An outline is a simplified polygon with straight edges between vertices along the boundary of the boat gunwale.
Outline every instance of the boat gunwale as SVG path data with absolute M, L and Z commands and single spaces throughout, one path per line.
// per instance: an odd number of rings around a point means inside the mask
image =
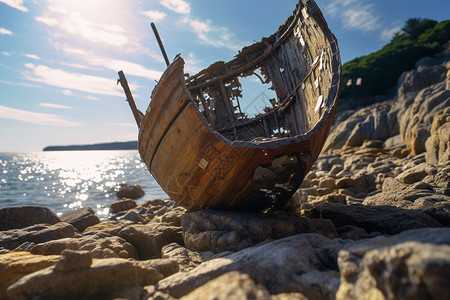
M 258 42 L 246 47 L 232 60 L 224 64 L 230 63 L 238 59 L 240 55 L 244 54 L 246 49 L 262 45 L 264 41 L 275 37 L 284 27 L 289 26 L 275 43 L 276 47 L 279 47 L 292 31 L 301 14 L 300 2 L 304 3 L 304 7 L 308 7 L 309 17 L 312 17 L 323 33 L 325 39 L 329 44 L 331 51 L 331 86 L 328 92 L 328 96 L 326 100 L 324 98 L 325 108 L 320 118 L 307 132 L 290 137 L 275 138 L 265 141 L 246 141 L 237 139 L 232 141 L 222 135 L 219 131 L 227 130 L 233 127 L 229 127 L 220 129 L 215 129 L 207 120 L 199 110 L 192 97 L 191 90 L 199 89 L 227 79 L 254 67 L 270 55 L 275 48 L 274 45 L 270 51 L 265 51 L 262 55 L 257 58 L 243 67 L 228 74 L 201 84 L 191 87 L 186 84 L 182 85 L 189 96 L 188 99 L 193 105 L 197 114 L 210 131 L 217 136 L 227 145 L 233 147 L 270 148 L 275 148 L 279 146 L 295 143 L 301 143 L 309 140 L 315 131 L 322 127 L 327 120 L 334 115 L 340 93 L 340 85 L 342 78 L 341 72 L 342 68 L 338 43 L 336 38 L 329 28 L 326 21 L 316 3 L 311 0 L 300 0 L 293 14 L 287 18 L 283 25 L 281 25 L 277 32 L 266 38 L 262 38 L 261 42 Z M 250 119 L 247 123 L 254 122 L 276 112 L 278 108 L 285 109 L 287 107 L 281 106 L 270 112 L 255 118 Z M 211 68 L 214 64 L 189 78 L 200 75 L 204 76 L 203 72 Z M 285 23 L 292 19 L 289 25 Z M 294 93 L 299 88 L 295 88 L 292 93 Z

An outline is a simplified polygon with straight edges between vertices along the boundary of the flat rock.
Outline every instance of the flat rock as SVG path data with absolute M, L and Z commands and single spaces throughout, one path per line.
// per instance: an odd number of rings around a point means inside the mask
M 369 299 L 450 299 L 450 291 L 449 287 L 450 281 L 450 228 L 427 228 L 408 231 L 387 238 L 380 237 L 347 244 L 339 253 L 339 267 L 341 274 L 341 283 L 336 296 L 336 300 Z
M 72 299 L 109 299 L 117 297 L 125 290 L 156 283 L 164 277 L 154 268 L 147 264 L 132 260 L 117 258 L 107 258 L 105 259 L 93 259 L 91 266 L 78 269 L 74 269 L 68 268 L 67 270 L 59 271 L 54 267 L 50 267 L 25 276 L 8 288 L 7 293 L 8 299 L 28 299 L 38 296 L 48 299 L 61 299 L 65 298 Z
M 49 255 L 57 255 L 67 249 L 76 250 L 88 250 L 92 258 L 130 258 L 137 259 L 137 252 L 134 246 L 117 236 L 112 236 L 105 233 L 96 233 L 98 234 L 87 235 L 77 238 L 67 238 L 50 241 L 38 244 L 31 248 L 30 252 L 34 254 Z
M 450 196 L 435 193 L 430 185 L 422 182 L 417 183 L 419 184 L 409 186 L 403 190 L 395 191 L 385 191 L 365 198 L 363 202 L 364 205 L 377 206 L 387 206 L 387 205 L 404 209 L 413 209 L 417 210 L 421 209 L 436 208 L 440 209 L 448 207 L 450 208 Z
M 428 227 L 439 227 L 443 225 L 426 212 L 419 210 L 408 210 L 390 206 L 366 206 L 358 204 L 349 205 L 337 204 L 327 204 L 321 208 L 320 212 L 321 218 L 329 219 L 338 227 L 350 225 L 365 229 L 369 234 L 373 232 L 379 232 L 383 234 L 395 234 L 407 230 Z
M 20 229 L 14 229 L 6 231 L 0 231 L 0 247 L 11 250 L 16 248 L 22 244 L 26 242 L 32 242 L 37 244 L 53 240 L 75 236 L 75 228 L 71 224 L 60 222 L 53 225 L 43 224 L 35 225 Z
M 6 291 L 8 287 L 24 276 L 53 265 L 59 260 L 59 256 L 53 255 L 46 256 L 38 255 L 33 255 L 28 252 L 10 252 L 5 254 L 0 255 L 0 299 L 6 299 Z
M 285 237 L 302 233 L 319 233 L 329 237 L 337 237 L 337 232 L 335 227 L 329 220 L 298 218 L 300 217 L 287 217 L 283 218 L 270 215 L 252 213 L 217 211 L 199 211 L 185 213 L 182 218 L 184 244 L 189 249 L 199 251 L 211 251 L 215 253 L 226 251 L 237 251 L 271 239 L 279 239 Z
M 37 206 L 20 206 L 18 207 L 8 207 L 0 209 L 0 231 L 14 229 L 22 228 L 37 224 L 55 224 L 61 221 L 49 208 Z
M 144 225 L 131 225 L 124 228 L 117 234 L 136 248 L 139 259 L 161 258 L 161 251 L 162 247 L 174 242 L 183 245 L 180 228 L 158 223 L 149 223 Z
M 191 271 L 178 273 L 168 277 L 158 283 L 158 290 L 173 297 L 178 298 L 189 293 L 208 282 L 226 273 L 233 271 L 248 274 L 255 283 L 265 286 L 271 294 L 290 293 L 301 293 L 312 299 L 332 299 L 339 285 L 339 275 L 337 265 L 337 256 L 339 251 L 347 241 L 339 239 L 331 239 L 319 234 L 305 233 L 261 244 L 253 247 L 247 248 L 235 253 L 206 261 Z
M 61 221 L 66 222 L 74 226 L 79 232 L 83 232 L 87 227 L 100 223 L 100 219 L 96 216 L 94 211 L 89 207 L 85 207 L 76 210 L 70 211 L 65 213 L 60 216 Z

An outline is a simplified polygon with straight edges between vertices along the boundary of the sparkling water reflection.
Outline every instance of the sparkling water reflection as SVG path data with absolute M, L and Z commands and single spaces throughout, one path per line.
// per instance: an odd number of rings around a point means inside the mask
M 109 212 L 109 205 L 117 199 L 115 195 L 120 183 L 140 184 L 146 193 L 145 197 L 141 200 L 165 197 L 167 196 L 150 174 L 136 151 L 63 151 L 61 152 L 8 153 L 0 153 L 0 207 L 24 205 L 37 205 L 49 207 L 56 213 L 60 213 L 70 210 L 88 206 L 94 209 L 99 216 L 106 216 Z

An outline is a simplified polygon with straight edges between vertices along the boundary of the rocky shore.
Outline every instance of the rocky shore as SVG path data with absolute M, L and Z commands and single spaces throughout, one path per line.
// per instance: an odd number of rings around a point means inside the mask
M 400 77 L 395 96 L 390 100 L 357 110 L 339 113 L 324 150 L 296 194 L 283 209 L 256 213 L 213 211 L 188 212 L 170 199 L 147 200 L 138 206 L 135 199 L 145 195 L 139 186 L 123 186 L 118 195 L 119 200 L 111 205 L 111 218 L 100 221 L 91 208 L 85 208 L 58 216 L 45 207 L 12 207 L 0 209 L 0 299 L 278 299 L 450 299 L 450 55 L 444 54 L 418 61 L 416 68 Z

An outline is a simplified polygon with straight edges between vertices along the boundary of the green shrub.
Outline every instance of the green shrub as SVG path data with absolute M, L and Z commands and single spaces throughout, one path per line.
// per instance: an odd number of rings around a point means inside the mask
M 387 94 L 391 89 L 395 87 L 399 76 L 404 72 L 413 69 L 417 60 L 426 56 L 432 56 L 440 51 L 442 47 L 450 38 L 450 20 L 443 21 L 439 23 L 433 20 L 409 19 L 400 32 L 396 33 L 390 42 L 380 50 L 365 56 L 356 58 L 348 62 L 343 65 L 343 84 L 341 98 L 343 103 L 349 100 Z M 355 84 L 358 78 L 362 78 L 362 84 L 358 86 Z M 352 79 L 352 85 L 347 86 L 347 82 Z M 364 107 L 364 102 L 359 104 Z

